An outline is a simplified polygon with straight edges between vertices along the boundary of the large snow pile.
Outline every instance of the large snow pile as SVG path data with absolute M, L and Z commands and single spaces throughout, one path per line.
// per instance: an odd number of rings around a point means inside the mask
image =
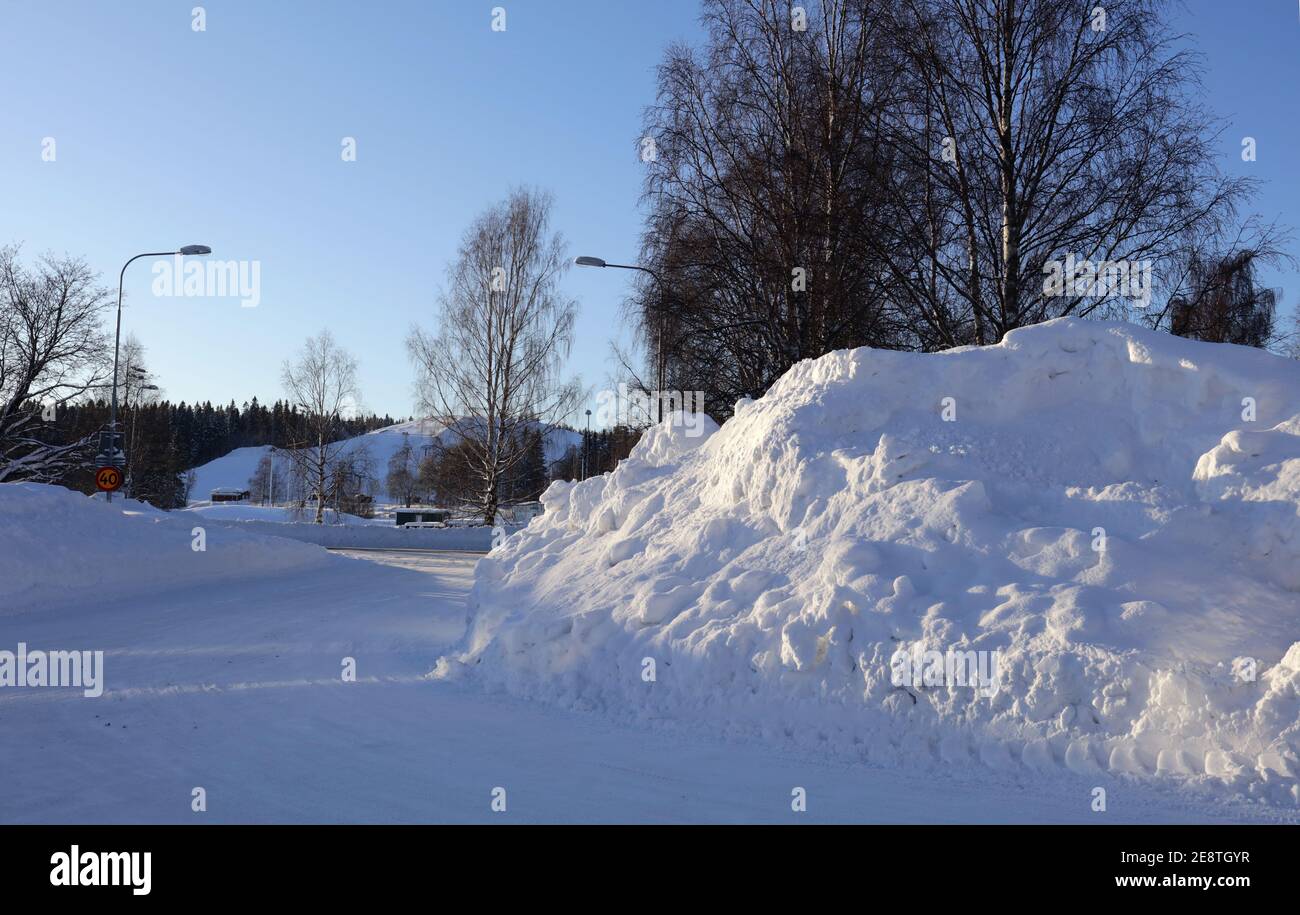
M 1300 365 L 1257 350 L 1193 342 L 1123 324 L 1061 320 L 1011 333 L 1000 345 L 923 355 L 860 349 L 801 363 L 724 425 L 693 438 L 680 416 L 653 428 L 613 474 L 548 489 L 543 516 L 480 562 L 470 600 L 473 625 L 461 652 L 439 660 L 435 677 L 469 676 L 510 692 L 614 714 L 701 723 L 728 732 L 796 741 L 881 764 L 985 765 L 1000 769 L 1160 776 L 1283 802 L 1300 801 Z M 935 676 L 928 652 L 994 659 L 994 689 Z
M 204 521 L 203 517 L 162 512 L 137 502 L 119 500 L 111 504 L 60 487 L 28 483 L 0 484 L 0 615 L 10 611 L 49 607 L 75 601 L 153 593 L 170 588 L 208 585 L 314 567 L 330 561 L 330 555 L 319 547 L 284 539 L 244 532 Z

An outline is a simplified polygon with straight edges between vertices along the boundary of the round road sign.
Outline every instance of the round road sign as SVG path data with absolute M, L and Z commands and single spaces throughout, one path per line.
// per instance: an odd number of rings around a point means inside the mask
M 121 486 L 123 480 L 121 472 L 118 468 L 109 466 L 99 468 L 96 472 L 96 483 L 99 490 L 108 492 L 115 491 Z

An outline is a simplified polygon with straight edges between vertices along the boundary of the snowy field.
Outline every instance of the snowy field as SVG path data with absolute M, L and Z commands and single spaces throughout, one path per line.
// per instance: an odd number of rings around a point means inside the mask
M 475 558 L 462 555 L 367 553 L 327 557 L 323 568 L 135 599 L 37 608 L 0 617 L 0 644 L 103 648 L 107 688 L 99 700 L 64 690 L 0 690 L 1 823 L 389 822 L 1190 822 L 1277 821 L 1286 815 L 1259 806 L 1225 803 L 1207 809 L 1176 793 L 1107 779 L 1111 799 L 1104 815 L 1089 810 L 1093 780 L 1063 777 L 1047 781 L 967 769 L 939 775 L 842 763 L 787 749 L 724 741 L 701 731 L 615 725 L 602 717 L 569 712 L 425 679 L 430 660 L 461 635 Z M 338 673 L 344 656 L 357 659 L 358 682 L 343 684 Z M 791 812 L 791 791 L 807 790 L 807 812 Z M 207 812 L 190 810 L 194 787 L 207 791 Z M 491 791 L 506 788 L 507 811 L 490 810 Z

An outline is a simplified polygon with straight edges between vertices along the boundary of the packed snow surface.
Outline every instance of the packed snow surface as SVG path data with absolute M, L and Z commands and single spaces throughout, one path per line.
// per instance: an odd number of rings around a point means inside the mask
M 740 402 L 733 418 L 694 437 L 679 415 L 651 429 L 615 472 L 575 484 L 554 483 L 544 496 L 545 514 L 480 562 L 469 601 L 472 625 L 460 649 L 439 660 L 435 677 L 461 678 L 574 707 L 801 744 L 883 765 L 985 766 L 1005 771 L 1094 773 L 1171 780 L 1199 790 L 1294 804 L 1300 794 L 1300 364 L 1248 348 L 1194 342 L 1127 325 L 1064 319 L 1010 333 L 1000 345 L 925 355 L 858 349 L 799 363 L 758 400 Z M 936 654 L 980 659 L 995 676 L 972 683 L 930 664 Z
M 443 553 L 365 551 L 331 558 L 319 568 L 131 596 L 108 590 L 94 600 L 0 615 L 0 649 L 102 649 L 102 695 L 87 699 L 79 688 L 0 688 L 0 823 L 494 823 L 1097 822 L 1088 804 L 1093 778 L 1030 785 L 981 769 L 936 778 L 932 772 L 850 766 L 781 748 L 752 746 L 695 734 L 674 735 L 427 680 L 429 662 L 463 636 L 475 557 Z M 1298 822 L 1300 812 L 1239 803 L 1200 804 L 1154 785 L 1116 787 L 1106 822 Z M 791 807 L 791 786 L 806 786 L 810 803 L 797 813 Z M 508 788 L 508 811 L 492 810 L 495 786 Z M 340 659 L 356 661 L 356 682 L 343 682 Z M 196 784 L 207 792 L 208 810 L 192 810 Z

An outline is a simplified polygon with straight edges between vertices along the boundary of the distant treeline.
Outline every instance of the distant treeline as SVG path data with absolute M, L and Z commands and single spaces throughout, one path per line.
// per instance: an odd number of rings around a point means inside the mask
M 131 497 L 164 509 L 183 507 L 189 497 L 185 472 L 225 455 L 238 448 L 271 445 L 277 448 L 290 448 L 310 440 L 304 419 L 296 407 L 277 400 L 269 409 L 255 398 L 239 407 L 233 401 L 226 405 L 160 402 L 119 405 L 119 417 L 127 458 L 127 490 Z M 507 501 L 536 498 L 553 479 L 582 479 L 584 450 L 588 477 L 611 471 L 640 438 L 640 431 L 620 425 L 612 430 L 583 432 L 587 444 L 574 444 L 547 468 L 542 463 L 540 441 L 536 443 L 537 456 L 520 467 L 517 480 L 512 476 Z M 473 488 L 458 465 L 466 459 L 455 446 L 432 455 L 415 453 L 413 470 L 417 482 L 410 492 L 441 490 L 454 502 Z M 67 444 L 90 438 L 108 425 L 110 408 L 106 400 L 91 400 L 58 407 L 54 421 L 45 425 L 43 437 L 52 444 Z M 338 441 L 392 425 L 404 419 L 372 414 L 357 418 L 337 420 L 332 440 Z M 68 469 L 55 482 L 86 494 L 94 491 L 93 468 L 88 464 Z M 373 468 L 379 474 L 393 468 Z
M 581 431 L 585 444 L 571 445 L 560 458 L 552 463 L 550 470 L 551 479 L 573 480 L 583 478 L 583 455 L 586 451 L 587 468 L 585 476 L 590 477 L 613 471 L 619 462 L 628 456 L 641 437 L 642 430 L 625 425 L 618 425 L 609 430 Z
M 255 398 L 239 407 L 233 401 L 227 405 L 172 403 L 167 401 L 119 406 L 119 418 L 129 463 L 127 469 L 131 496 L 164 509 L 182 506 L 187 497 L 184 472 L 242 447 L 261 446 L 290 447 L 307 439 L 305 420 L 295 407 L 277 400 L 269 409 Z M 55 420 L 46 426 L 44 435 L 53 443 L 74 443 L 107 427 L 110 409 L 107 400 L 93 400 L 58 407 Z M 337 419 L 334 440 L 345 439 L 399 422 L 391 416 L 370 415 L 352 419 Z M 73 467 L 55 482 L 87 494 L 95 489 L 90 470 Z

